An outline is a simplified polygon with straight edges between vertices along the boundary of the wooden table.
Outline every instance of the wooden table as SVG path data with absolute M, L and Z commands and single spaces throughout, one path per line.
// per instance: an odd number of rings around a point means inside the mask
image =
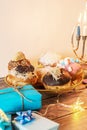
M 57 94 L 42 92 L 42 98 L 43 96 L 42 104 L 42 108 L 39 112 L 43 114 L 45 113 L 45 115 L 43 116 L 47 117 L 47 118 L 59 123 L 60 125 L 59 130 L 87 130 L 87 88 L 83 85 L 79 86 L 81 87 L 77 86 L 79 87 L 75 93 L 75 91 L 68 93 L 60 95 L 62 96 L 58 96 L 58 94 Z M 67 108 L 71 105 L 76 102 L 78 98 L 83 102 L 85 103 L 81 106 L 84 108 L 84 111 L 73 112 L 71 108 Z M 9 86 L 4 82 L 3 78 L 0 78 L 0 89 L 7 87 Z M 57 101 L 58 99 L 59 103 L 57 103 Z M 48 111 L 47 109 L 48 107 Z

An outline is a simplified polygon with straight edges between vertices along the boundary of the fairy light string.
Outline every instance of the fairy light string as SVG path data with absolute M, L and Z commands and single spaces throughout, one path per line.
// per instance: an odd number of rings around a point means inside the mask
M 56 103 L 50 104 L 46 107 L 45 112 L 43 113 L 37 111 L 33 111 L 36 113 L 42 116 L 46 116 L 46 115 L 48 112 L 49 108 L 53 107 L 57 105 L 58 105 L 65 108 L 71 112 L 72 113 L 80 112 L 85 111 L 85 109 L 82 105 L 84 104 L 83 100 L 82 102 L 79 96 L 76 101 L 77 102 L 72 103 L 74 104 L 69 105 L 59 102 L 59 100 L 56 100 Z

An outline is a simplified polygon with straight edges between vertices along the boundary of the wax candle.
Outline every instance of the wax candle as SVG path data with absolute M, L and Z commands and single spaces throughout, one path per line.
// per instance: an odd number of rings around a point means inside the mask
M 78 24 L 77 28 L 76 32 L 77 30 L 76 35 L 76 36 L 80 36 L 80 26 Z
M 83 27 L 83 31 L 82 36 L 87 36 L 87 25 L 84 25 Z

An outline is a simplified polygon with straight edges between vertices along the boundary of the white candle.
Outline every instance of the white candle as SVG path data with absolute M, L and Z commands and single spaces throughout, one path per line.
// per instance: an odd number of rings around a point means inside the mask
M 84 25 L 83 27 L 83 31 L 82 36 L 87 36 L 87 25 Z

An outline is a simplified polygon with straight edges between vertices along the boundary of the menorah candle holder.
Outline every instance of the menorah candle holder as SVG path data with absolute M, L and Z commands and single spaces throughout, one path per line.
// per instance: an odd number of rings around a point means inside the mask
M 87 41 L 87 0 L 86 1 L 85 10 L 81 13 L 79 18 L 78 21 L 78 22 L 75 26 L 73 30 L 71 38 L 71 42 L 73 50 L 73 51 L 78 59 L 83 62 L 87 63 L 86 56 L 86 46 L 85 45 Z M 79 56 L 79 52 L 80 50 L 80 54 Z

